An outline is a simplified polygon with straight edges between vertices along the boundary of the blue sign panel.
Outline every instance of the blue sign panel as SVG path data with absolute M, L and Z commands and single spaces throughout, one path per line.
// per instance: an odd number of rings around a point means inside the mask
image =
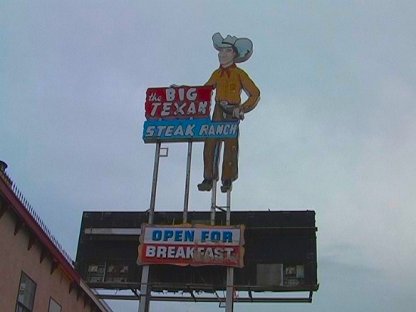
M 199 141 L 204 141 L 208 138 L 223 139 L 234 138 L 238 137 L 238 129 L 239 121 L 217 122 L 213 122 L 209 119 L 177 119 L 175 120 L 148 120 L 144 122 L 143 139 L 145 143 L 168 142 Z

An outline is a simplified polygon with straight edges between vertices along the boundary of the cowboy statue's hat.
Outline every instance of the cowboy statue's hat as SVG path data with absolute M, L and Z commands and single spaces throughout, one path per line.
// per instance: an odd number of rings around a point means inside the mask
M 214 48 L 219 51 L 222 48 L 229 47 L 233 47 L 237 54 L 233 62 L 239 63 L 243 62 L 249 59 L 253 52 L 253 44 L 251 40 L 247 38 L 236 38 L 238 37 L 228 35 L 225 39 L 220 33 L 215 33 L 212 37 Z

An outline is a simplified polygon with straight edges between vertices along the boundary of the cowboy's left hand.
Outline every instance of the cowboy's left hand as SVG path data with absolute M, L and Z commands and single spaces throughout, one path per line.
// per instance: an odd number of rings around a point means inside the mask
M 233 118 L 234 118 L 242 120 L 244 119 L 244 112 L 240 107 L 236 107 L 236 109 L 235 107 L 232 114 Z

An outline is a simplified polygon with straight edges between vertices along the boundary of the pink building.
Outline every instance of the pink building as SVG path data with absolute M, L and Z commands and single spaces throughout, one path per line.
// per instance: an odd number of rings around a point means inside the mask
M 15 186 L 4 170 L 8 167 L 4 162 L 0 161 L 0 295 L 0 311 L 9 312 L 15 311 L 20 312 L 59 312 L 63 311 L 78 312 L 108 312 L 112 310 L 104 302 L 99 300 L 75 270 L 69 257 L 63 250 L 40 219 Z

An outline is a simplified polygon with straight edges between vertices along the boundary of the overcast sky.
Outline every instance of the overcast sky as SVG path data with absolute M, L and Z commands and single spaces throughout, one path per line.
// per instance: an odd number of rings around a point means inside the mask
M 205 83 L 218 65 L 217 53 L 210 38 L 216 32 L 251 38 L 254 44 L 254 53 L 250 60 L 241 65 L 261 89 L 261 101 L 241 124 L 239 180 L 234 184 L 232 210 L 315 210 L 318 229 L 318 277 L 320 286 L 312 304 L 236 304 L 235 311 L 364 311 L 369 312 L 412 311 L 416 303 L 415 239 L 416 211 L 416 139 L 416 3 L 412 1 L 287 1 L 16 1 L 0 0 L 0 158 L 9 164 L 8 173 L 67 251 L 75 258 L 82 211 L 145 211 L 149 206 L 155 144 L 144 144 L 141 139 L 144 116 L 145 91 L 149 87 L 183 84 L 196 85 Z M 182 210 L 187 144 L 170 144 L 168 158 L 161 159 L 156 210 Z M 202 178 L 202 143 L 194 144 L 192 164 L 190 210 L 208 211 L 210 206 L 210 193 L 198 193 L 196 186 Z M 155 311 L 207 311 L 220 310 L 216 304 L 151 304 Z M 110 302 L 115 311 L 137 311 L 137 302 Z

